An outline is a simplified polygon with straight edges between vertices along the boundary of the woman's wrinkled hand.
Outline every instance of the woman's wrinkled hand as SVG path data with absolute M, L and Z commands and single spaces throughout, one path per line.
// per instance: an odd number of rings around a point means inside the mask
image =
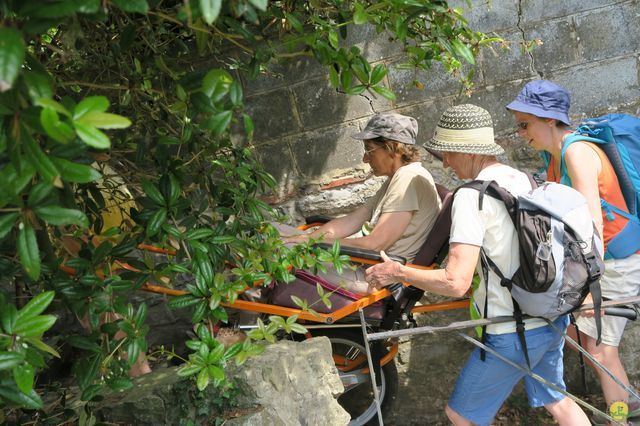
M 299 235 L 290 236 L 283 238 L 283 243 L 293 245 L 297 244 L 301 244 L 306 242 L 310 239 L 309 238 L 308 234 L 297 234 Z
M 400 281 L 401 265 L 388 257 L 384 251 L 381 251 L 380 254 L 384 262 L 369 267 L 365 272 L 365 279 L 369 284 L 370 288 L 379 289 L 389 285 Z

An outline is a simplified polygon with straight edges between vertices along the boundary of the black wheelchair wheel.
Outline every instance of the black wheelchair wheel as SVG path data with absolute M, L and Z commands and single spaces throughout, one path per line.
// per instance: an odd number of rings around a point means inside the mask
M 366 352 L 362 336 L 359 331 L 340 329 L 323 329 L 311 331 L 313 336 L 325 336 L 329 338 L 332 346 L 333 357 L 345 387 L 345 392 L 338 398 L 338 402 L 351 416 L 350 426 L 378 425 L 377 410 L 369 373 L 362 374 L 358 371 L 368 367 Z M 397 394 L 398 386 L 398 375 L 394 360 L 391 360 L 381 368 L 381 384 L 378 388 L 383 416 L 391 410 Z

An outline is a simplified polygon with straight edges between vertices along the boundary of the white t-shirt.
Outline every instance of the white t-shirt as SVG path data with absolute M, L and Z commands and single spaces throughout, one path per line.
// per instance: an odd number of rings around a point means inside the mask
M 367 225 L 372 229 L 377 224 L 380 217 L 383 213 L 404 212 L 413 212 L 412 218 L 401 236 L 386 252 L 403 257 L 412 262 L 434 224 L 441 207 L 441 201 L 438 195 L 432 175 L 418 162 L 413 162 L 399 168 L 392 177 L 387 180 L 373 197 L 367 201 L 367 205 L 371 212 L 371 218 Z
M 483 202 L 483 210 L 478 210 L 479 191 L 469 188 L 463 188 L 456 193 L 452 207 L 452 223 L 450 243 L 462 243 L 482 247 L 487 255 L 507 278 L 512 277 L 520 265 L 518 253 L 518 238 L 511 219 L 503 203 L 495 198 L 485 195 Z M 475 180 L 493 180 L 514 196 L 531 190 L 531 184 L 526 174 L 504 164 L 496 164 L 483 169 Z M 500 278 L 489 268 L 488 275 L 488 318 L 513 315 L 512 299 L 509 291 L 500 285 Z M 479 259 L 476 269 L 481 279 L 480 285 L 473 292 L 472 299 L 475 309 L 481 318 L 483 314 L 487 287 L 484 282 L 481 264 Z M 490 334 L 501 334 L 515 332 L 515 322 L 489 325 L 486 330 Z M 546 321 L 539 319 L 525 320 L 526 330 L 546 325 Z

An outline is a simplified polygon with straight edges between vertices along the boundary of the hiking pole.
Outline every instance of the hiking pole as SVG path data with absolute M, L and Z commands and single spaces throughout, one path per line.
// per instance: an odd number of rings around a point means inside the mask
M 624 425 L 624 423 L 621 423 L 615 420 L 609 415 L 599 410 L 593 406 L 568 392 L 557 385 L 547 380 L 535 373 L 529 368 L 522 366 L 502 355 L 493 349 L 479 341 L 467 335 L 460 331 L 457 331 L 456 334 L 499 359 L 514 368 L 522 372 L 548 387 L 549 387 L 565 396 L 594 413 L 596 413 L 604 417 L 615 424 Z
M 584 358 L 582 352 L 578 351 L 579 357 L 579 369 L 580 367 L 582 385 L 585 393 L 588 393 L 586 378 L 586 368 Z M 577 340 L 577 344 L 582 348 L 582 343 L 579 329 L 576 320 L 575 316 L 573 314 L 569 314 L 570 316 L 570 322 L 574 327 L 576 331 Z
M 475 320 L 456 321 L 446 326 L 424 326 L 405 329 L 372 333 L 367 335 L 368 341 L 376 340 L 380 340 L 388 338 L 395 338 L 423 334 L 432 334 L 436 332 L 457 330 L 481 326 L 515 321 L 513 316 L 499 316 L 495 317 Z M 607 301 L 602 302 L 601 307 L 603 309 L 615 306 L 626 305 L 631 305 L 640 303 L 640 296 L 636 296 Z M 578 312 L 593 309 L 593 304 L 586 304 L 572 312 Z M 525 319 L 536 317 L 524 316 Z
M 376 407 L 378 418 L 378 422 L 380 426 L 383 426 L 383 422 L 381 410 L 381 405 L 377 386 L 376 381 L 375 373 L 370 349 L 369 340 L 366 328 L 366 322 L 362 308 L 359 308 L 359 313 L 361 324 L 364 343 L 369 367 L 370 374 Z
M 607 375 L 617 384 L 629 394 L 638 400 L 640 400 L 640 396 L 636 392 L 631 386 L 627 386 L 604 366 L 600 363 L 574 340 L 564 332 L 556 326 L 549 320 L 547 320 L 548 324 L 568 342 L 572 346 L 585 356 L 589 360 L 599 369 Z

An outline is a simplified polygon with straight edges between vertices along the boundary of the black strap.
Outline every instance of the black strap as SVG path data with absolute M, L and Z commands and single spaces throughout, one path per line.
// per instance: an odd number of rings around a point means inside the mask
M 601 305 L 602 297 L 600 283 L 599 279 L 590 282 L 589 286 L 589 290 L 592 296 L 594 307 L 594 318 L 597 332 L 597 336 L 596 345 L 600 344 L 602 339 L 601 332 L 602 325 L 601 324 Z
M 583 392 L 587 393 L 586 369 L 585 365 L 584 356 L 582 352 L 578 350 L 579 358 L 579 365 L 580 369 Z M 578 345 L 582 348 L 582 341 L 579 328 L 574 315 L 570 313 L 570 323 L 574 326 L 576 333 L 576 340 Z
M 512 297 L 512 301 L 514 308 L 513 312 L 516 322 L 516 331 L 522 347 L 527 364 L 530 370 L 531 367 L 526 340 L 525 331 L 525 323 L 524 325 L 523 315 L 518 303 Z

